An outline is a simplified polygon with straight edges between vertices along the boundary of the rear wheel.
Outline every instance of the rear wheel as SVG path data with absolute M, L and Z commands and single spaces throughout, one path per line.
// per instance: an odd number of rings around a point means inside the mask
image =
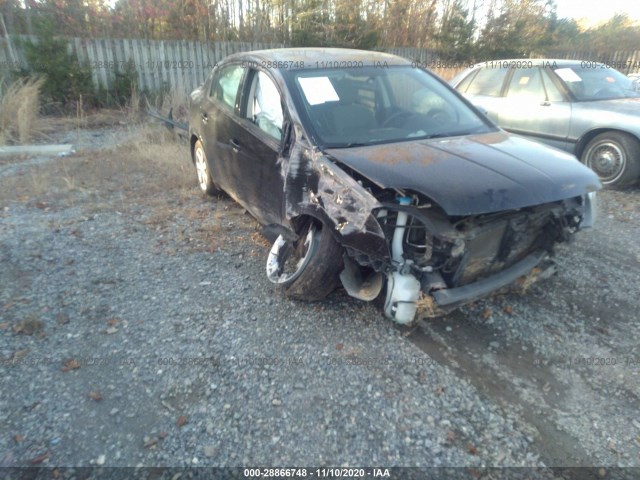
M 619 132 L 605 132 L 594 137 L 587 145 L 582 156 L 583 163 L 597 173 L 603 186 L 614 189 L 619 189 L 627 186 L 637 180 L 640 173 L 640 144 L 638 140 L 627 134 Z
M 281 234 L 275 241 L 268 256 L 266 268 L 268 277 L 270 281 L 281 286 L 287 296 L 296 299 L 308 301 L 315 301 L 324 298 L 336 288 L 339 282 L 339 274 L 343 268 L 342 247 L 336 242 L 327 226 L 309 220 L 300 230 L 298 239 L 294 241 L 286 240 Z
M 201 191 L 208 195 L 214 195 L 220 192 L 216 187 L 211 176 L 203 145 L 200 140 L 197 140 L 194 146 L 193 160 L 196 169 L 198 184 Z

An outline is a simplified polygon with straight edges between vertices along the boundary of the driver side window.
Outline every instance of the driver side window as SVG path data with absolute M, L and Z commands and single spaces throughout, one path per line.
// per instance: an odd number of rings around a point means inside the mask
M 250 89 L 246 112 L 246 117 L 252 122 L 261 130 L 276 140 L 280 141 L 282 137 L 283 118 L 284 118 L 280 94 L 273 80 L 263 72 L 258 71 L 254 74 Z

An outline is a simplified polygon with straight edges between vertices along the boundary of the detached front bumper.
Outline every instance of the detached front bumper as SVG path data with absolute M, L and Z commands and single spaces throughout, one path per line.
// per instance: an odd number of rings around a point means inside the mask
M 519 278 L 527 275 L 547 257 L 547 252 L 543 251 L 536 251 L 515 264 L 490 277 L 461 287 L 441 289 L 429 293 L 435 300 L 437 309 L 448 311 L 486 296 L 513 283 Z

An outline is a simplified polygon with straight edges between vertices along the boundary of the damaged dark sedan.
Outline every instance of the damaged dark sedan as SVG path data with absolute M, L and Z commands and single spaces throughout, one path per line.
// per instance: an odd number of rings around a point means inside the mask
M 545 263 L 557 243 L 569 240 L 575 232 L 593 224 L 595 192 L 601 187 L 595 174 L 569 154 L 509 134 L 500 129 L 439 78 L 401 58 L 381 53 L 351 50 L 310 48 L 260 51 L 231 55 L 215 68 L 204 84 L 192 93 L 189 120 L 192 156 L 201 190 L 211 195 L 222 190 L 242 205 L 275 237 L 265 265 L 269 280 L 281 286 L 289 297 L 310 301 L 322 299 L 341 284 L 352 297 L 368 301 L 383 298 L 385 315 L 399 323 L 410 323 L 417 315 L 435 317 L 507 286 Z

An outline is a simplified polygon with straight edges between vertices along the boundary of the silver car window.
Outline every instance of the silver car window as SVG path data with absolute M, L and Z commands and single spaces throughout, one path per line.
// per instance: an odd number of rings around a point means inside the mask
M 466 92 L 467 94 L 472 95 L 500 96 L 504 79 L 509 70 L 508 68 L 495 68 L 487 67 L 481 69 L 472 81 Z
M 552 102 L 561 102 L 566 100 L 563 95 L 551 78 L 552 72 L 549 68 L 542 68 L 543 81 L 547 95 L 547 99 Z
M 466 93 L 468 87 L 471 82 L 479 70 L 474 70 L 469 73 L 455 88 L 459 91 L 463 93 Z M 455 85 L 455 82 L 454 84 L 455 79 L 451 81 L 451 84 Z
M 533 100 L 545 101 L 546 97 L 545 91 L 540 71 L 536 66 L 532 68 L 523 68 L 515 69 L 510 82 L 507 97 L 512 98 L 529 98 Z
M 633 89 L 632 80 L 612 68 L 580 68 L 577 66 L 569 66 L 555 69 L 555 75 L 562 81 L 575 97 L 578 101 L 601 100 L 620 98 L 635 97 L 640 96 L 638 92 Z

